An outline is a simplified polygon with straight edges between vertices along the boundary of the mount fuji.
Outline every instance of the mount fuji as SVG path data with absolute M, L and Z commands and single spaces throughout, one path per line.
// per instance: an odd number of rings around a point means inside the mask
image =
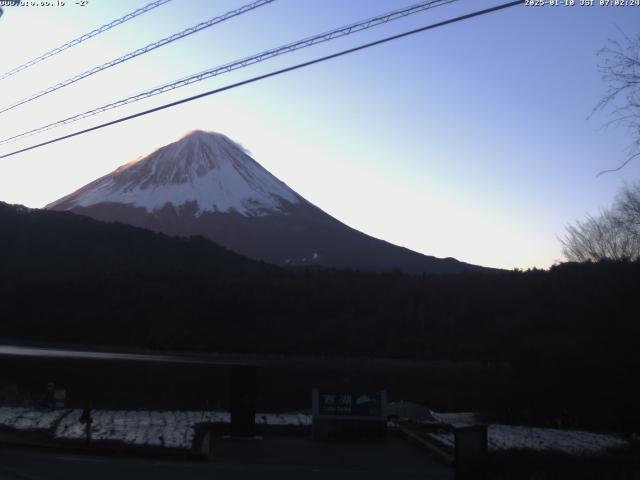
M 411 273 L 454 272 L 483 269 L 451 258 L 442 259 L 424 255 L 369 236 L 345 225 L 306 200 L 258 164 L 241 146 L 222 134 L 196 130 L 146 156 L 128 163 L 72 193 L 48 205 L 46 209 L 67 210 L 108 222 L 117 221 L 171 235 L 184 236 L 201 235 L 223 246 L 252 258 L 266 261 L 278 265 L 310 265 L 378 271 L 400 270 Z

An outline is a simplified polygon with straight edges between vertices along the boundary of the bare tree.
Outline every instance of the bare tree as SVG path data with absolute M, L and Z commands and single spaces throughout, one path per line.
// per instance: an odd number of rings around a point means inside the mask
M 609 40 L 608 45 L 597 54 L 603 60 L 597 65 L 603 79 L 608 85 L 606 93 L 598 103 L 592 113 L 609 109 L 610 119 L 605 125 L 622 127 L 628 130 L 632 140 L 627 150 L 627 157 L 618 167 L 602 171 L 598 175 L 609 172 L 618 171 L 640 155 L 640 33 L 634 36 L 629 36 L 622 32 L 622 40 Z
M 640 183 L 624 186 L 612 207 L 603 211 L 596 217 L 590 215 L 583 221 L 578 221 L 574 224 L 567 226 L 565 236 L 561 241 L 563 248 L 563 253 L 567 260 L 580 262 L 589 261 L 597 261 L 605 259 L 620 260 L 640 260 Z
M 626 186 L 622 191 L 617 198 L 616 205 L 618 216 L 622 224 L 629 230 L 637 235 L 640 235 L 640 183 L 636 183 L 631 186 Z

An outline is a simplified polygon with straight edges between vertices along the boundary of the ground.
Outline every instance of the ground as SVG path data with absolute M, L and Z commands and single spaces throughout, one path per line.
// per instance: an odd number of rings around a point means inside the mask
M 454 478 L 452 469 L 444 466 L 432 459 L 427 453 L 392 435 L 385 440 L 360 443 L 324 443 L 312 442 L 309 438 L 288 436 L 249 441 L 218 441 L 214 447 L 215 453 L 213 460 L 209 462 L 193 460 L 166 460 L 155 458 L 92 455 L 11 447 L 0 447 L 0 480 L 62 480 L 151 479 L 158 480 L 179 478 L 183 480 L 215 478 L 219 480 L 234 479 L 244 480 L 257 478 L 286 480 L 313 479 L 371 479 L 419 479 L 448 480 Z

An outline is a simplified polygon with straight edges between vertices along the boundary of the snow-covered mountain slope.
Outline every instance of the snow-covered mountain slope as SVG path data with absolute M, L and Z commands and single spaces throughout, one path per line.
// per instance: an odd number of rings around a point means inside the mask
M 54 209 L 70 209 L 89 206 L 107 202 L 121 203 L 144 208 L 148 213 L 158 210 L 169 204 L 175 207 L 181 207 L 193 201 L 197 207 L 196 216 L 206 212 L 234 212 L 247 216 L 263 215 L 281 210 L 283 200 L 290 203 L 297 203 L 302 200 L 296 193 L 254 161 L 241 147 L 224 135 L 196 130 L 185 135 L 182 139 L 159 149 L 147 156 L 124 165 L 68 196 L 46 207 Z
M 68 210 L 104 221 L 117 221 L 163 233 L 181 236 L 201 235 L 225 247 L 252 258 L 280 265 L 311 265 L 379 271 L 400 270 L 413 273 L 452 272 L 481 268 L 458 261 L 452 258 L 440 259 L 415 252 L 366 235 L 345 225 L 310 203 L 264 169 L 237 144 L 225 136 L 217 133 L 193 131 L 177 141 L 159 149 L 147 156 L 124 165 L 73 193 L 47 206 L 50 210 Z

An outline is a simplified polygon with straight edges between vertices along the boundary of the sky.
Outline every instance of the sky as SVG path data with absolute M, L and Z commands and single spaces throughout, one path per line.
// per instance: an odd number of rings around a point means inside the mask
M 40 208 L 123 164 L 177 139 L 192 128 L 222 132 L 246 147 L 258 162 L 308 200 L 341 221 L 368 234 L 426 254 L 501 268 L 546 268 L 563 259 L 559 240 L 567 224 L 609 206 L 622 185 L 640 178 L 640 161 L 619 172 L 596 177 L 599 171 L 620 165 L 632 140 L 625 130 L 605 127 L 607 114 L 590 114 L 607 87 L 598 71 L 598 51 L 611 39 L 640 32 L 640 7 L 582 6 L 519 6 L 432 30 L 215 95 L 28 152 L 0 160 L 0 201 Z M 218 65 L 417 2 L 401 0 L 279 0 L 175 42 L 0 115 L 0 135 L 2 139 Z M 175 0 L 0 82 L 0 106 L 4 106 L 142 46 L 243 5 L 243 0 Z M 53 0 L 50 6 L 7 7 L 0 21 L 0 70 L 4 72 L 70 40 L 148 3 L 144 0 L 88 0 L 85 6 Z M 501 3 L 493 0 L 460 0 L 364 32 L 292 53 L 1 147 L 1 154 L 67 133 L 357 45 Z

